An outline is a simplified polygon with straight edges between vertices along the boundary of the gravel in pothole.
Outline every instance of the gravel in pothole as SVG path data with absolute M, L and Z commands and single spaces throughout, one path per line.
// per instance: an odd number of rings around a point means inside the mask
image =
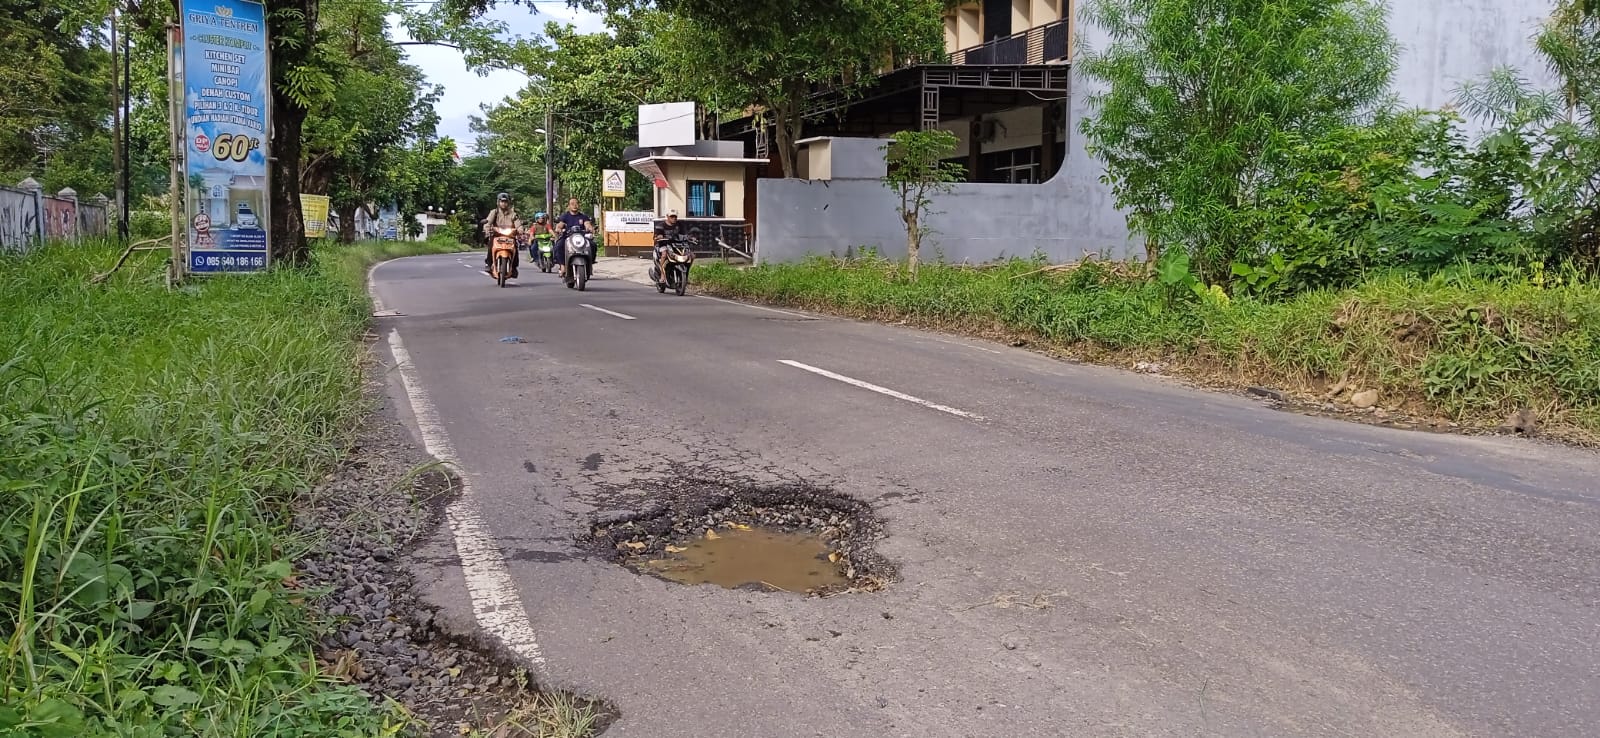
M 685 584 L 713 584 L 728 588 L 826 595 L 881 590 L 894 578 L 894 568 L 872 548 L 883 527 L 866 503 L 831 491 L 800 487 L 730 489 L 708 488 L 701 497 L 682 496 L 650 512 L 617 514 L 601 517 L 581 543 L 634 571 Z

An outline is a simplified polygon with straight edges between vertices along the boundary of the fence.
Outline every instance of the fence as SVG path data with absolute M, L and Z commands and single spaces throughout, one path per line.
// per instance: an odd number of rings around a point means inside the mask
M 15 188 L 0 186 L 0 253 L 24 253 L 47 241 L 77 241 L 85 237 L 105 236 L 109 231 L 108 200 L 101 194 L 82 202 L 72 189 L 65 189 L 53 196 L 45 195 L 42 186 L 32 179 L 26 179 Z

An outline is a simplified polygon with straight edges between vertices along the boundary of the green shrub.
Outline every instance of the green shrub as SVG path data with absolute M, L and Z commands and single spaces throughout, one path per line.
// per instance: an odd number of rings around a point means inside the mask
M 417 247 L 391 243 L 321 248 L 312 269 L 196 280 L 190 288 L 167 291 L 148 262 L 135 261 L 107 285 L 90 287 L 85 278 L 115 260 L 115 246 L 93 243 L 0 260 L 0 357 L 0 447 L 0 622 L 8 627 L 0 679 L 0 734 L 23 736 L 371 736 L 384 734 L 392 720 L 374 711 L 363 693 L 320 675 L 311 656 L 314 633 L 300 605 L 289 564 L 307 543 L 286 533 L 290 502 L 340 450 L 361 406 L 358 341 L 370 310 L 360 282 L 372 259 Z

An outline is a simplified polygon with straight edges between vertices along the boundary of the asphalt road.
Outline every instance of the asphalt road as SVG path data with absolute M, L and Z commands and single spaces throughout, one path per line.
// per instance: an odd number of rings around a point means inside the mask
M 528 268 L 517 287 L 497 290 L 469 256 L 412 257 L 376 270 L 375 291 L 396 317 L 382 318 L 381 332 L 397 331 L 473 486 L 472 499 L 529 617 L 553 684 L 606 696 L 622 713 L 610 736 L 1595 736 L 1600 727 L 1600 455 L 1512 439 L 1472 439 L 1382 429 L 1273 411 L 1245 398 L 1194 391 L 1151 377 L 1054 361 L 1022 350 L 906 329 L 779 312 L 604 280 L 579 294 Z M 580 555 L 571 541 L 596 513 L 639 507 L 644 488 L 677 469 L 766 480 L 805 479 L 872 501 L 888 521 L 881 551 L 902 566 L 902 579 L 887 591 L 821 600 L 671 584 Z M 467 608 L 448 574 L 436 580 L 438 599 Z M 884 394 L 846 381 L 866 382 L 928 403 Z

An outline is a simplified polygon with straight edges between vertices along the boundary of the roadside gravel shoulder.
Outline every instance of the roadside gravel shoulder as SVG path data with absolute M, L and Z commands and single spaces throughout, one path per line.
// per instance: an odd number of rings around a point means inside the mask
M 510 722 L 527 722 L 530 714 L 564 722 L 572 732 L 557 735 L 593 735 L 607 720 L 608 709 L 592 698 L 542 691 L 526 669 L 488 637 L 427 602 L 411 570 L 440 531 L 445 506 L 459 491 L 453 475 L 419 448 L 383 391 L 384 364 L 375 354 L 367 366 L 363 395 L 372 409 L 355 432 L 348 454 L 300 501 L 293 520 L 297 531 L 316 540 L 314 551 L 297 563 L 298 584 L 312 594 L 311 611 L 326 627 L 317 658 L 327 672 L 363 687 L 377 704 L 396 702 L 422 723 L 424 735 L 546 735 L 541 732 L 510 730 Z

